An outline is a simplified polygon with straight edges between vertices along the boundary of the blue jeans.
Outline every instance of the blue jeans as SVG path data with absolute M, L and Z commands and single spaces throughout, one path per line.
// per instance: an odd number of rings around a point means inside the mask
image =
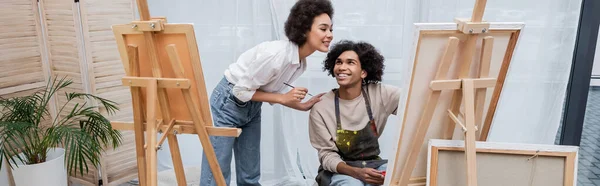
M 367 184 L 360 180 L 350 176 L 343 174 L 339 174 L 335 173 L 331 178 L 331 181 L 330 186 L 372 186 L 371 184 Z M 385 171 L 387 167 L 387 164 L 383 164 L 376 169 L 380 171 Z
M 260 173 L 260 147 L 261 125 L 261 108 L 262 102 L 250 101 L 246 102 L 242 102 L 235 97 L 231 92 L 233 85 L 223 78 L 213 91 L 210 99 L 210 103 L 214 126 L 219 127 L 233 127 L 242 129 L 242 133 L 238 138 L 232 137 L 214 136 L 210 136 L 211 143 L 214 149 L 219 164 L 227 185 L 230 185 L 232 155 L 235 153 L 235 157 L 237 185 L 259 185 Z M 216 183 L 205 154 L 203 152 L 200 186 L 211 186 L 216 185 Z

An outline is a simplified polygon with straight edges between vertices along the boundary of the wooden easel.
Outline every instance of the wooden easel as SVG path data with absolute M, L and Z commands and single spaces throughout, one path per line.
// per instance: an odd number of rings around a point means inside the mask
M 428 101 L 421 115 L 416 133 L 410 141 L 409 152 L 406 162 L 402 165 L 394 165 L 401 166 L 401 174 L 392 174 L 391 185 L 408 186 L 412 172 L 416 165 L 418 156 L 439 100 L 441 92 L 445 90 L 453 90 L 453 93 L 451 105 L 447 112 L 448 117 L 452 120 L 449 124 L 444 136 L 447 139 L 452 138 L 456 123 L 460 126 L 464 133 L 465 151 L 467 178 L 467 186 L 477 186 L 477 179 L 475 149 L 475 143 L 477 136 L 477 124 L 482 119 L 486 88 L 494 88 L 496 85 L 496 78 L 489 78 L 490 63 L 491 59 L 493 41 L 493 37 L 488 36 L 483 39 L 482 48 L 482 52 L 477 77 L 470 77 L 471 66 L 477 43 L 478 35 L 489 31 L 490 24 L 482 21 L 483 14 L 485 9 L 486 0 L 476 0 L 471 19 L 454 19 L 458 25 L 457 30 L 465 34 L 465 44 L 461 51 L 461 56 L 458 77 L 454 79 L 447 79 L 448 71 L 453 62 L 454 56 L 458 47 L 459 39 L 456 37 L 449 37 L 446 47 L 439 64 L 433 81 L 430 82 L 429 88 L 430 88 Z M 487 137 L 489 126 L 485 125 L 481 136 Z M 464 115 L 460 114 L 461 103 L 464 108 Z M 459 116 L 463 117 L 465 121 L 460 121 Z
M 198 135 L 217 184 L 222 186 L 226 184 L 208 135 L 238 137 L 242 129 L 213 127 L 202 69 L 192 24 L 166 24 L 166 18 L 150 18 L 146 0 L 137 0 L 141 20 L 124 25 L 113 25 L 113 29 L 122 60 L 127 76 L 122 78 L 123 85 L 130 87 L 132 98 L 134 118 L 134 123 L 112 122 L 113 128 L 121 130 L 134 130 L 135 138 L 139 180 L 141 186 L 157 186 L 157 152 L 166 138 L 168 141 L 178 185 L 182 186 L 187 185 L 176 135 L 183 133 Z M 157 140 L 157 133 L 164 133 L 161 138 Z

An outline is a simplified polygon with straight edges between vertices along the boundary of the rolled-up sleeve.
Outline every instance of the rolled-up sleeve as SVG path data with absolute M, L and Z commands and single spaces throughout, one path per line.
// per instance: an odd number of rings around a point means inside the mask
M 278 65 L 277 60 L 281 60 L 280 54 L 276 54 L 263 52 L 257 52 L 257 55 L 248 66 L 244 74 L 240 78 L 236 84 L 232 89 L 232 93 L 241 101 L 246 102 L 251 100 L 257 89 L 266 84 L 270 82 L 274 77 L 277 71 L 280 69 L 280 65 Z
M 337 152 L 337 148 L 333 139 L 326 126 L 322 117 L 315 108 L 310 112 L 309 127 L 309 135 L 310 141 L 312 145 L 318 152 L 319 160 L 324 169 L 332 172 L 337 173 L 337 165 L 343 161 Z
M 380 86 L 381 90 L 380 91 L 383 102 L 382 102 L 385 109 L 386 113 L 390 114 L 397 115 L 397 112 L 399 104 L 401 92 L 402 89 L 398 87 L 391 85 L 387 85 L 383 84 Z

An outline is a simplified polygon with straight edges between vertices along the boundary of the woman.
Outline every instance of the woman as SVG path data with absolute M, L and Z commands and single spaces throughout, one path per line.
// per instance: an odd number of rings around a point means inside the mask
M 235 127 L 243 129 L 239 138 L 211 136 L 211 141 L 227 184 L 229 185 L 231 172 L 230 167 L 233 153 L 235 153 L 236 172 L 238 185 L 259 185 L 260 171 L 261 102 L 267 102 L 271 104 L 281 104 L 291 108 L 307 112 L 318 101 L 323 94 L 316 95 L 306 102 L 302 103 L 308 90 L 302 87 L 296 87 L 285 93 L 279 93 L 287 89 L 287 84 L 291 84 L 306 70 L 306 57 L 317 51 L 324 52 L 328 51 L 330 41 L 333 39 L 332 30 L 332 21 L 333 9 L 329 0 L 298 0 L 291 9 L 284 27 L 288 40 L 263 42 L 240 55 L 236 63 L 231 64 L 224 73 L 224 77 L 213 91 L 210 102 L 214 125 L 218 127 Z M 204 186 L 215 185 L 214 177 L 204 154 L 203 156 L 200 185 Z
M 384 58 L 372 45 L 362 42 L 342 41 L 332 47 L 324 62 L 324 69 L 337 80 L 339 87 L 325 94 L 317 104 L 311 109 L 309 123 L 309 135 L 312 146 L 317 150 L 320 162 L 319 173 L 316 179 L 319 185 L 351 186 L 356 185 L 383 185 L 387 161 L 379 157 L 380 150 L 378 142 L 378 138 L 383 131 L 388 117 L 392 114 L 396 115 L 400 94 L 400 89 L 396 87 L 379 83 L 382 79 L 384 67 Z

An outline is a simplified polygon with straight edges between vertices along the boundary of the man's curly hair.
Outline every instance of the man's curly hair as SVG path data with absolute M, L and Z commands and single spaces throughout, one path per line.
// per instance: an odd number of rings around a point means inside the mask
M 363 79 L 368 83 L 377 83 L 382 81 L 382 77 L 385 66 L 384 65 L 384 58 L 374 46 L 368 43 L 364 42 L 355 42 L 346 40 L 342 40 L 332 46 L 323 63 L 324 65 L 323 70 L 328 72 L 329 75 L 335 77 L 334 69 L 337 59 L 343 52 L 348 51 L 353 51 L 357 53 L 361 66 L 361 68 L 367 72 L 367 77 Z
M 315 17 L 325 13 L 332 19 L 334 11 L 332 6 L 330 0 L 298 0 L 295 4 L 291 9 L 288 17 L 285 23 L 284 27 L 285 33 L 288 39 L 297 45 L 302 46 L 306 43 L 307 39 L 306 33 L 311 30 L 312 25 Z

